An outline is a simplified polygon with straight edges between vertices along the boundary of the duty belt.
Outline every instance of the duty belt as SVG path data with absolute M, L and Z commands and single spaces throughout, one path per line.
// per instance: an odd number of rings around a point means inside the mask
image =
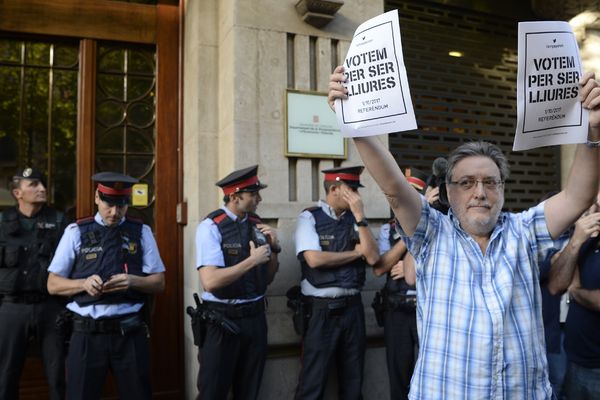
M 307 303 L 311 305 L 313 310 L 322 309 L 344 309 L 352 306 L 361 304 L 362 302 L 360 293 L 355 295 L 350 296 L 335 298 L 325 298 L 310 296 L 305 296 L 303 297 Z
M 203 304 L 209 309 L 217 311 L 221 313 L 225 316 L 232 319 L 251 317 L 264 313 L 265 307 L 265 299 L 261 299 L 256 301 L 247 303 L 233 304 L 221 303 L 219 302 L 203 301 Z
M 384 297 L 384 301 L 388 309 L 392 309 L 393 310 L 397 309 L 402 310 L 412 310 L 416 309 L 416 295 L 398 294 L 391 294 L 393 295 L 388 294 L 388 295 Z
M 139 313 L 134 313 L 114 318 L 100 319 L 96 320 L 92 318 L 75 315 L 73 322 L 73 331 L 85 333 L 106 334 L 119 334 L 124 335 L 138 328 L 146 326 L 142 318 Z
M 4 301 L 10 303 L 16 303 L 33 304 L 40 303 L 48 299 L 49 295 L 43 293 L 33 292 L 28 293 L 23 293 L 11 295 L 8 294 L 0 295 L 0 298 Z

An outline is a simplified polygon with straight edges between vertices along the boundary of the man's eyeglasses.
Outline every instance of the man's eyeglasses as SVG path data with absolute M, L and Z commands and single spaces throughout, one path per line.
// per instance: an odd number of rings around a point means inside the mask
M 463 178 L 457 181 L 452 181 L 448 183 L 452 185 L 456 185 L 462 189 L 462 190 L 466 191 L 471 189 L 477 185 L 477 183 L 481 182 L 483 186 L 486 190 L 493 191 L 497 190 L 501 186 L 504 184 L 504 181 L 493 179 L 495 178 L 485 178 L 480 180 L 473 178 Z

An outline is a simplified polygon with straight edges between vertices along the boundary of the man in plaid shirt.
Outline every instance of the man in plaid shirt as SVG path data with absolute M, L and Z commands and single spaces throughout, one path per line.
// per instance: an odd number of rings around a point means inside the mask
M 504 183 L 508 176 L 507 160 L 498 147 L 490 143 L 476 142 L 463 144 L 449 155 L 446 179 L 450 208 L 449 215 L 444 215 L 430 207 L 424 198 L 412 189 L 386 147 L 376 137 L 354 138 L 355 143 L 365 165 L 387 197 L 403 232 L 403 239 L 416 260 L 417 290 L 417 313 L 420 342 L 419 356 L 411 382 L 409 399 L 520 399 L 524 400 L 551 399 L 552 393 L 548 379 L 541 313 L 538 264 L 550 248 L 559 246 L 557 239 L 594 200 L 598 187 L 598 147 L 600 143 L 600 86 L 590 72 L 580 80 L 580 97 L 584 108 L 588 109 L 590 127 L 587 145 L 578 145 L 569 177 L 564 190 L 546 201 L 521 213 L 501 212 L 504 201 Z M 346 98 L 347 92 L 343 85 L 343 67 L 338 67 L 331 76 L 329 98 L 331 107 L 336 98 Z

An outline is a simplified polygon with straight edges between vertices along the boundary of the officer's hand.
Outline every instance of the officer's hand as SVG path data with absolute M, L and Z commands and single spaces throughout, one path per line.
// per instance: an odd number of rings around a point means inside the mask
M 597 237 L 600 232 L 600 212 L 594 212 L 596 213 L 591 213 L 582 217 L 577 220 L 571 241 L 573 245 L 579 247 L 586 241 L 591 237 Z
M 347 90 L 342 83 L 346 81 L 346 78 L 343 72 L 345 67 L 338 65 L 330 76 L 328 99 L 329 106 L 335 113 L 335 101 L 337 98 L 346 99 L 348 98 L 347 94 Z
M 277 237 L 277 233 L 275 229 L 266 224 L 257 224 L 256 226 L 267 238 L 269 244 L 274 247 L 279 247 L 279 242 Z
M 403 278 L 404 278 L 405 274 L 404 269 L 404 264 L 403 260 L 399 260 L 392 268 L 390 272 L 391 276 L 393 280 L 397 280 Z
M 267 244 L 257 247 L 255 245 L 253 241 L 249 241 L 250 249 L 250 258 L 252 259 L 254 266 L 260 265 L 265 263 L 269 261 L 270 257 L 269 256 L 269 245 Z
M 358 191 L 353 191 L 347 184 L 342 184 L 340 187 L 340 191 L 343 199 L 347 202 L 352 213 L 357 221 L 364 219 L 364 215 L 363 204 L 362 200 Z
M 104 293 L 119 292 L 126 291 L 131 285 L 131 275 L 126 274 L 122 273 L 123 274 L 117 274 L 110 277 L 109 280 L 104 283 L 103 290 Z
M 357 254 L 358 258 L 360 258 L 364 257 L 364 255 L 362 247 L 360 243 L 356 243 L 355 246 L 354 250 Z
M 428 204 L 432 205 L 434 202 L 439 201 L 439 187 L 435 187 L 428 186 L 425 193 L 426 201 L 427 199 Z
M 83 289 L 91 296 L 97 296 L 101 295 L 103 291 L 102 288 L 103 284 L 102 280 L 99 275 L 92 275 L 85 279 L 83 283 Z

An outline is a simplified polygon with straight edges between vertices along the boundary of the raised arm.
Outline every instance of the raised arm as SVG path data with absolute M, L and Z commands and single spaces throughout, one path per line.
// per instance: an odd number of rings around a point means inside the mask
M 405 233 L 411 237 L 414 232 L 421 214 L 421 201 L 419 195 L 406 180 L 401 170 L 389 151 L 376 137 L 353 138 L 362 160 L 367 169 L 387 198 L 390 205 Z M 345 80 L 343 66 L 337 66 L 330 78 L 328 100 L 333 110 L 335 99 L 347 99 L 347 90 L 342 84 Z
M 368 226 L 357 226 L 359 238 L 359 243 L 357 246 L 362 256 L 369 265 L 373 265 L 379 261 L 379 249 L 371 230 Z M 357 222 L 365 219 L 364 206 L 362 199 L 358 191 L 353 191 L 346 185 L 341 185 L 340 188 L 343 198 L 347 202 L 354 217 Z
M 404 268 L 405 280 L 407 284 L 411 285 L 415 285 L 416 283 L 416 268 L 415 263 L 416 261 L 412 255 L 412 254 L 408 253 L 405 258 L 404 261 Z
M 598 191 L 598 147 L 593 148 L 578 143 L 573 163 L 570 170 L 565 188 L 559 193 L 548 200 L 545 205 L 545 215 L 547 226 L 552 237 L 556 238 L 570 226 L 592 203 Z M 593 142 L 600 141 L 600 86 L 595 80 L 595 74 L 587 72 L 580 81 L 580 97 L 583 107 L 589 110 L 589 126 L 588 141 Z

